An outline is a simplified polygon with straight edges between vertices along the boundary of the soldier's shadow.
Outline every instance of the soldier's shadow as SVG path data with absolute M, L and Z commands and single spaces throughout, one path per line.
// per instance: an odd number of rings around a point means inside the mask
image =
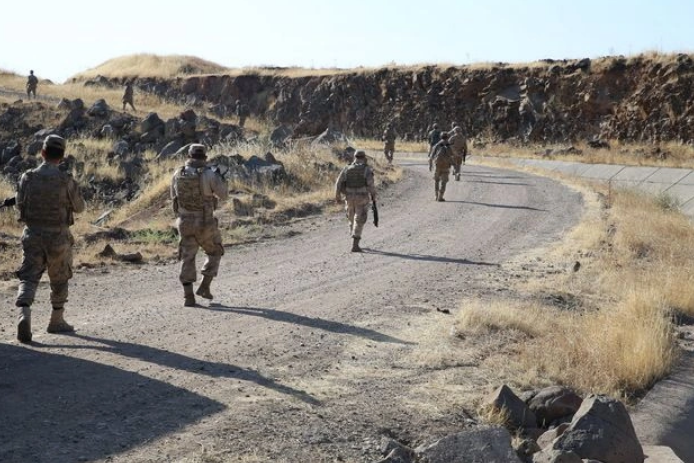
M 365 247 L 363 248 L 363 253 L 368 254 L 380 255 L 401 258 L 410 260 L 435 262 L 444 263 L 451 263 L 463 265 L 484 266 L 500 267 L 501 264 L 477 261 L 473 261 L 468 259 L 461 259 L 421 254 L 406 254 L 389 251 L 377 250 Z
M 74 333 L 71 337 L 82 339 L 91 343 L 83 345 L 58 345 L 33 343 L 34 347 L 43 348 L 87 349 L 106 352 L 132 358 L 162 366 L 190 372 L 194 374 L 216 377 L 223 377 L 248 381 L 283 394 L 291 395 L 307 403 L 314 405 L 320 405 L 319 401 L 303 391 L 278 383 L 271 379 L 260 375 L 257 371 L 230 364 L 197 359 L 173 352 L 141 344 L 112 340 Z
M 331 332 L 356 336 L 378 342 L 411 345 L 415 343 L 399 339 L 379 332 L 374 330 L 353 325 L 316 317 L 309 317 L 275 309 L 250 307 L 236 307 L 228 306 L 217 303 L 212 303 L 207 307 L 202 308 L 213 311 L 229 312 L 258 317 L 285 323 L 300 325 Z

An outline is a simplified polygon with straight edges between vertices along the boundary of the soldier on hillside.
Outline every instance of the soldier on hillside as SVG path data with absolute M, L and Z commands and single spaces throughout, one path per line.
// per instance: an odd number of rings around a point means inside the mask
M 382 136 L 382 141 L 384 141 L 384 154 L 389 164 L 392 164 L 393 159 L 394 155 L 395 145 L 395 141 L 398 135 L 394 127 L 392 122 L 389 122 Z
M 239 119 L 238 125 L 242 128 L 244 127 L 246 119 L 250 114 L 250 110 L 248 106 L 240 100 L 236 100 L 236 105 L 235 112 Z
M 464 166 L 468 150 L 467 141 L 460 126 L 455 126 L 449 139 L 449 143 L 451 146 L 453 153 L 455 165 L 455 180 L 459 182 L 461 174 L 461 164 Z
M 24 173 L 20 180 L 16 197 L 16 207 L 19 212 L 19 220 L 25 224 L 22 240 L 23 256 L 21 266 L 17 273 L 20 283 L 15 304 L 19 309 L 19 319 L 17 327 L 17 339 L 23 343 L 30 343 L 32 339 L 31 322 L 31 308 L 39 282 L 43 274 L 47 269 L 50 285 L 50 301 L 53 308 L 47 329 L 48 333 L 64 333 L 75 331 L 64 319 L 65 304 L 68 299 L 68 282 L 72 275 L 72 248 L 75 240 L 69 230 L 74 221 L 73 214 L 82 212 L 85 208 L 85 203 L 77 183 L 70 175 L 59 168 L 59 164 L 64 158 L 66 144 L 64 139 L 56 135 L 49 135 L 44 141 L 41 153 L 44 162 L 37 168 Z
M 128 81 L 125 85 L 123 94 L 122 99 L 123 107 L 123 111 L 125 111 L 127 103 L 128 105 L 129 103 L 133 111 L 135 111 L 134 102 L 134 93 L 133 89 L 132 82 Z
M 28 99 L 31 99 L 33 93 L 33 97 L 36 98 L 36 92 L 38 83 L 38 79 L 34 74 L 34 70 L 30 70 L 30 74 L 27 78 L 26 89 Z
M 218 221 L 213 214 L 218 202 L 228 198 L 228 188 L 223 178 L 207 166 L 206 147 L 200 144 L 190 144 L 188 150 L 189 157 L 184 166 L 178 168 L 174 174 L 170 190 L 174 211 L 177 216 L 177 226 L 179 234 L 179 258 L 181 265 L 179 279 L 184 289 L 184 305 L 188 307 L 196 305 L 195 294 L 211 300 L 213 296 L 210 291 L 211 282 L 217 275 L 221 258 L 224 252 Z M 201 246 L 207 257 L 201 270 L 203 280 L 195 293 L 193 291 L 193 284 L 196 280 L 196 254 Z
M 353 240 L 351 252 L 363 252 L 359 245 L 364 225 L 368 217 L 368 209 L 371 202 L 376 200 L 376 193 L 373 169 L 367 163 L 365 152 L 360 150 L 355 153 L 353 163 L 345 167 L 341 172 L 335 184 L 335 201 L 341 203 L 344 197 L 346 211 L 350 226 L 350 233 Z
M 434 123 L 431 130 L 428 134 L 429 152 L 430 157 L 433 152 L 433 147 L 440 141 L 441 137 L 441 130 L 439 130 L 438 124 Z
M 443 131 L 441 135 L 441 140 L 434 146 L 432 155 L 429 159 L 429 170 L 434 169 L 435 195 L 435 201 L 445 201 L 444 196 L 449 176 L 450 170 L 454 163 L 453 151 L 448 141 L 448 132 Z

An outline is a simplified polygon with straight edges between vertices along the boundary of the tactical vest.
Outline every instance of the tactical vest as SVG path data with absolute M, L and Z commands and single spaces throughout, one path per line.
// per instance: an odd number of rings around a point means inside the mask
M 178 206 L 183 208 L 187 211 L 204 211 L 205 202 L 202 185 L 202 175 L 205 168 L 203 167 L 196 168 L 193 173 L 186 173 L 185 165 L 177 171 L 176 178 L 176 189 Z
M 356 163 L 348 166 L 346 173 L 345 185 L 347 189 L 358 189 L 367 187 L 366 174 L 366 164 Z
M 23 196 L 20 211 L 20 220 L 31 226 L 58 227 L 72 225 L 70 210 L 70 203 L 68 195 L 68 187 L 69 175 L 63 172 L 56 175 L 42 175 L 32 171 L 25 173 L 27 177 L 23 189 Z
M 450 145 L 439 145 L 436 151 L 435 156 L 434 163 L 438 171 L 449 169 L 453 163 L 453 159 L 451 155 L 451 150 Z

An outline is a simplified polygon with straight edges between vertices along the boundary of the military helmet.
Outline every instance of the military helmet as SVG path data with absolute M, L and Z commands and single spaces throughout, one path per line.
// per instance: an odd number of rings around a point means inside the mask
M 189 157 L 205 157 L 206 155 L 206 148 L 205 146 L 201 144 L 194 143 L 189 146 L 188 153 Z
M 44 140 L 43 144 L 42 149 L 52 148 L 59 149 L 65 152 L 66 144 L 65 139 L 55 134 L 52 134 L 47 136 Z
M 441 134 L 441 138 L 444 138 L 445 139 L 449 137 L 449 133 L 447 131 L 443 131 Z
M 438 124 L 436 123 L 435 122 L 432 126 L 433 129 L 438 129 Z
M 366 155 L 365 151 L 361 150 L 357 151 L 356 152 L 354 155 L 355 158 L 359 158 L 364 159 L 366 158 Z

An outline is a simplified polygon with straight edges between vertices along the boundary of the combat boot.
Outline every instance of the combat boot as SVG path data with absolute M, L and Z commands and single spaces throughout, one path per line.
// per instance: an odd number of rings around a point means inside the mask
M 362 250 L 359 245 L 360 238 L 358 237 L 353 237 L 353 242 L 351 250 L 351 252 L 362 252 Z
M 17 338 L 19 342 L 27 344 L 32 341 L 31 322 L 31 308 L 28 306 L 19 306 L 19 316 L 17 328 Z
M 187 307 L 192 307 L 196 306 L 196 302 L 194 293 L 193 292 L 193 287 L 192 283 L 186 283 L 188 284 L 183 284 L 184 292 L 184 306 Z
M 204 275 L 201 283 L 195 294 L 200 296 L 206 299 L 212 300 L 213 296 L 210 291 L 210 285 L 212 281 L 213 277 L 208 275 Z
M 47 328 L 47 332 L 52 334 L 59 333 L 65 333 L 74 332 L 74 327 L 66 322 L 64 319 L 64 308 L 53 308 L 50 319 L 49 324 Z

